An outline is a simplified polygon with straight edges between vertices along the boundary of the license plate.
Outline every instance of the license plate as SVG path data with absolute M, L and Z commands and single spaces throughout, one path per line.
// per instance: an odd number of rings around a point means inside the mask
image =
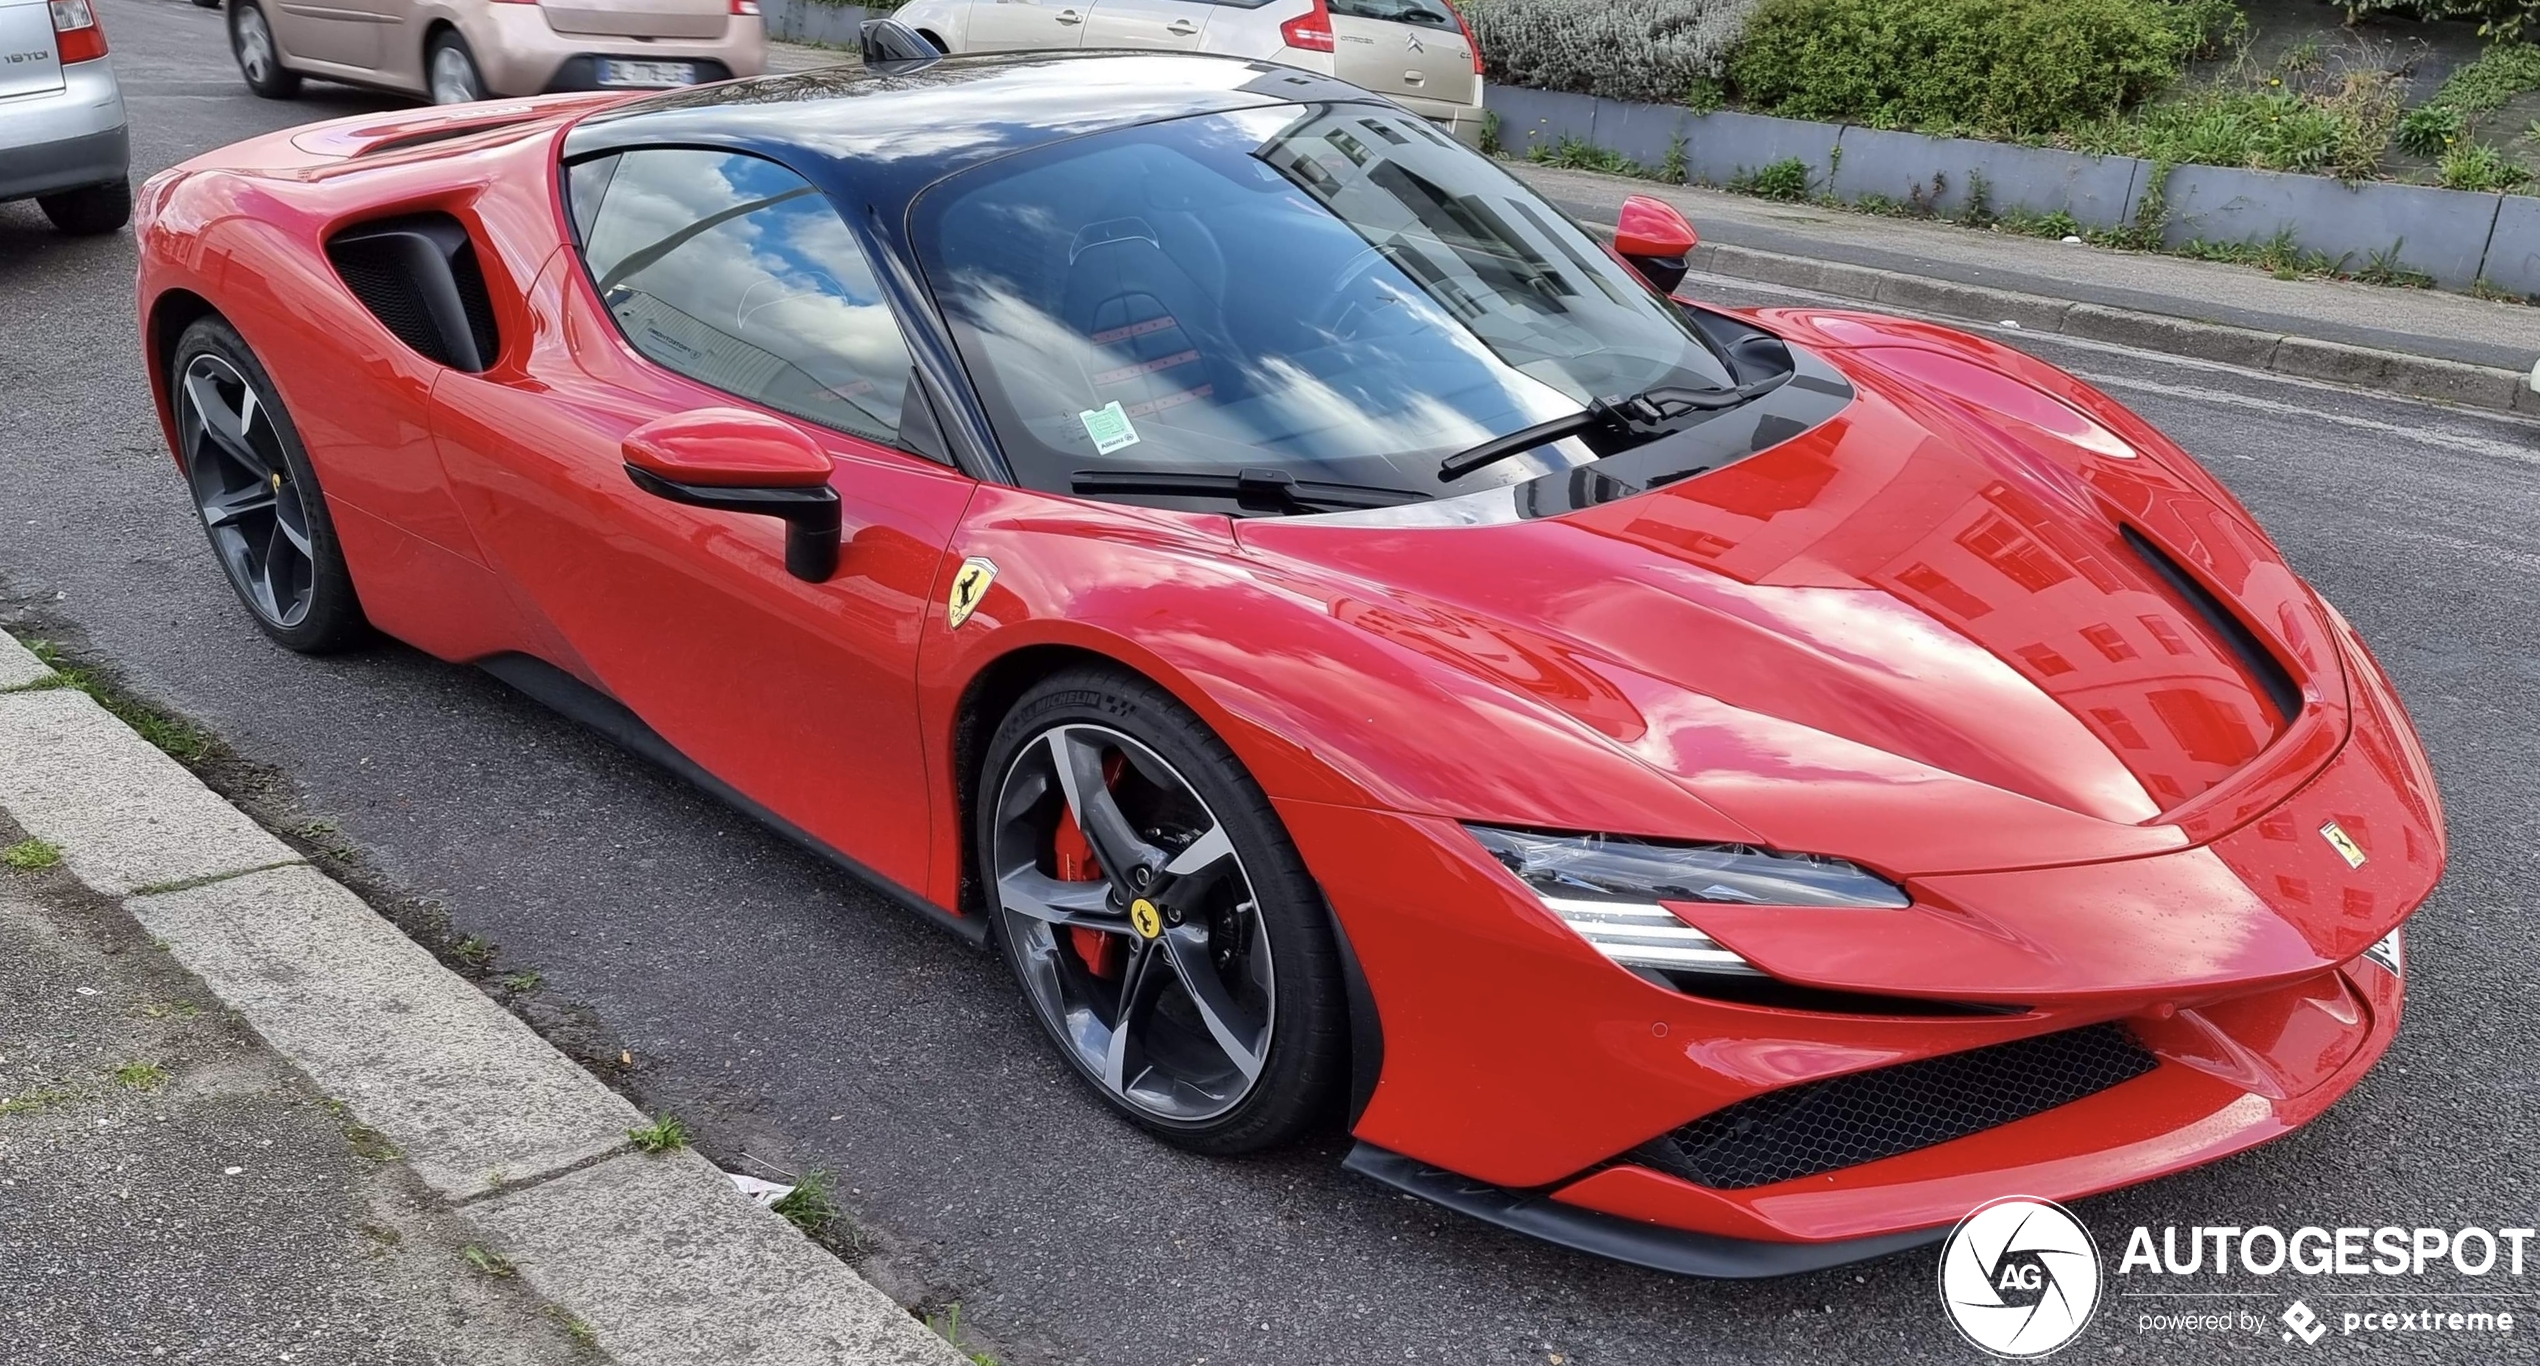
M 599 62 L 598 82 L 606 86 L 657 87 L 693 85 L 698 81 L 696 64 L 687 62 L 604 59 Z

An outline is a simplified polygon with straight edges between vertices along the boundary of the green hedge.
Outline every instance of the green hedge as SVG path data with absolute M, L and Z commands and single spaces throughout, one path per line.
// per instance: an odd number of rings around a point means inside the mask
M 2540 0 L 2338 0 L 2341 5 L 2353 18 L 2378 12 L 2408 19 L 2453 19 L 2480 23 L 2482 32 L 2504 39 L 2527 38 L 2540 39 Z
M 1784 116 L 1885 127 L 2019 134 L 2050 133 L 2114 115 L 2176 81 L 2187 59 L 2208 47 L 2240 15 L 2230 0 L 1763 0 L 1728 66 L 1733 83 L 1750 107 Z

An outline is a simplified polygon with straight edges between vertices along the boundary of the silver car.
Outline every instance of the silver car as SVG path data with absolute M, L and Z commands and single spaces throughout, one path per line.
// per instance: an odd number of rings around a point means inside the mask
M 99 234 L 119 231 L 130 218 L 129 143 L 123 102 L 91 0 L 0 0 L 0 201 L 33 198 L 58 229 L 73 234 Z

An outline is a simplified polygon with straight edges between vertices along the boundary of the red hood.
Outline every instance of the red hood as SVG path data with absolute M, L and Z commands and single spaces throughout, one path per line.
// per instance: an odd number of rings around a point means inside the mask
M 1861 391 L 1846 412 L 1794 440 L 1710 474 L 1563 516 L 1466 529 L 1262 521 L 1240 526 L 1248 548 L 1312 568 L 1335 588 L 1334 613 L 1365 630 L 1565 713 L 1777 846 L 1851 856 L 1896 874 L 2055 864 L 2174 850 L 2218 835 L 2315 773 L 2344 737 L 2345 684 L 2318 604 L 2238 510 L 2215 502 L 2173 448 L 2144 450 L 2082 411 L 1967 355 L 1923 345 L 1826 352 Z M 2182 568 L 2249 630 L 2238 644 L 2146 556 L 2145 546 Z M 2300 692 L 2291 720 L 2268 691 L 2273 669 Z

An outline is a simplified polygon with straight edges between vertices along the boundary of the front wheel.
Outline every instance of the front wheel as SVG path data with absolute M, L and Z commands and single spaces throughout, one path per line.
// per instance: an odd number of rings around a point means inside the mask
M 367 626 L 317 478 L 270 377 L 241 337 L 223 319 L 207 316 L 186 328 L 171 360 L 170 387 L 185 474 L 212 548 L 234 590 L 261 629 L 280 645 L 302 653 L 329 653 L 365 640 Z
M 235 60 L 250 91 L 262 98 L 285 99 L 297 95 L 302 77 L 281 65 L 278 47 L 265 14 L 256 0 L 235 0 L 229 7 L 229 31 Z
M 1064 1055 L 1116 1110 L 1179 1146 L 1216 1155 L 1261 1150 L 1292 1138 L 1330 1112 L 1346 1072 L 1346 1012 L 1334 935 L 1320 894 L 1267 800 L 1222 741 L 1165 691 L 1127 672 L 1090 668 L 1056 674 L 1027 693 L 1000 724 L 985 757 L 975 833 L 997 939 L 1035 1014 Z

